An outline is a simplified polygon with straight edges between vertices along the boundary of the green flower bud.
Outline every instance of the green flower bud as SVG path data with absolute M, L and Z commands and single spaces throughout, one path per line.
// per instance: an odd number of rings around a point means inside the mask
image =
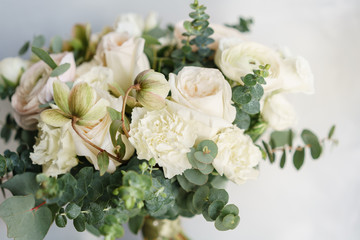
M 140 86 L 136 90 L 136 98 L 139 103 L 146 108 L 150 110 L 162 109 L 165 105 L 165 99 L 170 91 L 170 87 L 164 75 L 155 71 L 151 69 L 150 70 L 146 70 L 138 74 L 135 80 L 134 84 Z

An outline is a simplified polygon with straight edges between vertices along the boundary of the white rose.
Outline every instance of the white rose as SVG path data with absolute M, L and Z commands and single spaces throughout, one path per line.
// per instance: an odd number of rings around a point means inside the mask
M 145 25 L 143 17 L 137 14 L 131 13 L 127 13 L 129 14 L 124 14 L 119 16 L 116 21 L 114 26 L 115 32 L 121 33 L 125 33 L 132 37 L 139 37 L 141 36 L 144 29 Z
M 197 137 L 194 133 L 194 127 L 187 121 L 186 121 L 178 114 L 169 112 L 166 107 L 160 110 L 148 111 L 144 108 L 134 108 L 132 114 L 132 120 L 130 126 L 130 141 L 137 150 L 138 159 L 144 159 L 149 160 L 153 157 L 159 166 L 163 167 L 165 177 L 170 178 L 183 173 L 186 169 L 190 169 L 191 165 L 187 158 L 187 154 L 193 146 Z
M 261 152 L 258 147 L 255 146 L 253 142 L 249 136 L 244 134 L 244 131 L 240 129 L 235 126 L 227 128 L 220 132 L 213 140 L 218 146 L 218 153 L 216 157 L 213 162 L 214 167 L 220 175 L 224 175 L 230 180 L 237 184 L 241 184 L 250 179 L 256 179 L 259 173 L 258 170 L 254 169 L 259 163 L 262 158 Z
M 238 30 L 219 24 L 210 24 L 209 28 L 210 26 L 214 31 L 213 35 L 208 36 L 214 40 L 214 42 L 208 45 L 209 48 L 213 50 L 217 50 L 219 45 L 220 40 L 223 38 L 235 38 L 244 39 L 244 36 Z M 187 37 L 183 36 L 182 34 L 186 31 L 183 25 L 184 21 L 183 21 L 176 23 L 174 30 L 174 36 L 177 42 L 178 47 L 184 46 L 183 45 L 182 40 L 187 40 Z M 194 52 L 197 48 L 194 46 L 192 46 Z
M 270 75 L 266 80 L 267 84 L 263 85 L 264 91 L 266 93 L 279 89 L 282 85 L 282 81 L 279 77 L 280 73 L 280 59 L 278 55 L 274 50 L 255 42 L 245 42 L 238 39 L 222 39 L 220 42 L 219 47 L 215 55 L 215 62 L 225 76 L 232 80 L 243 84 L 241 77 L 253 72 L 254 69 L 258 69 L 260 65 L 271 64 Z
M 297 57 L 292 56 L 289 50 L 284 48 L 280 50 L 279 49 L 279 53 L 282 58 L 281 65 L 281 72 L 280 77 L 282 81 L 282 86 L 280 90 L 282 92 L 302 92 L 308 94 L 314 94 L 314 77 L 308 61 L 304 58 L 300 56 L 295 56 Z
M 132 85 L 134 80 L 138 73 L 150 68 L 149 62 L 144 52 L 144 47 L 145 41 L 141 38 L 131 38 L 126 34 L 122 34 L 113 32 L 105 35 L 99 45 L 96 53 L 97 57 L 103 61 L 104 66 L 108 67 L 113 70 L 114 76 L 114 81 L 125 91 Z
M 275 94 L 265 99 L 264 105 L 261 113 L 265 121 L 268 122 L 269 126 L 274 129 L 279 131 L 284 130 L 291 127 L 295 125 L 297 119 L 295 110 L 291 104 L 280 94 Z
M 11 102 L 13 108 L 15 112 L 14 116 L 18 125 L 27 130 L 35 130 L 38 122 L 40 112 L 45 109 L 40 109 L 39 105 L 49 102 L 53 96 L 52 82 L 57 78 L 50 77 L 52 70 L 45 62 L 39 61 L 26 70 L 21 77 L 19 86 L 16 89 L 15 93 L 12 97 Z M 60 81 L 65 82 L 74 81 L 75 73 L 75 63 L 73 53 L 69 53 L 65 52 L 60 54 L 52 54 L 51 56 L 57 64 L 70 63 L 71 67 L 63 74 L 57 77 Z
M 174 101 L 178 103 L 208 115 L 224 119 L 230 122 L 234 121 L 236 114 L 236 110 L 231 101 L 232 95 L 232 91 L 230 85 L 224 78 L 220 71 L 216 69 L 195 67 L 185 67 L 176 75 L 171 73 L 169 77 L 169 81 L 171 92 L 171 96 Z
M 27 69 L 28 65 L 28 61 L 26 61 L 18 57 L 15 57 L 11 58 L 6 58 L 0 61 L 0 85 L 3 81 L 2 77 L 6 78 L 6 80 L 10 81 L 11 85 L 12 84 L 16 86 L 22 73 Z
M 51 126 L 41 121 L 38 126 L 39 128 L 39 137 L 36 139 L 37 141 L 34 147 L 34 152 L 29 154 L 31 159 L 35 164 L 42 165 L 43 171 L 46 175 L 55 177 L 59 175 L 71 171 L 69 170 L 78 164 L 78 160 L 76 156 L 75 148 L 75 144 L 69 130 L 71 127 L 69 123 L 64 126 L 60 128 Z

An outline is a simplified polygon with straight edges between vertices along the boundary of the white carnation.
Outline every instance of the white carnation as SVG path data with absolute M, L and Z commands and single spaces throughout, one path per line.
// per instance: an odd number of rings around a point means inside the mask
M 253 142 L 249 136 L 244 134 L 244 131 L 235 126 L 227 128 L 222 131 L 216 136 L 213 139 L 218 147 L 218 153 L 216 157 L 213 162 L 214 167 L 220 175 L 224 175 L 230 180 L 237 184 L 241 184 L 250 179 L 256 179 L 259 173 L 258 170 L 254 169 L 259 163 L 262 156 L 261 152 L 258 147 L 255 146 Z
M 170 112 L 165 108 L 160 110 L 152 111 L 148 111 L 143 108 L 135 108 L 132 113 L 132 121 L 130 127 L 130 141 L 137 150 L 138 159 L 144 159 L 149 160 L 153 157 L 159 166 L 163 167 L 165 177 L 170 178 L 176 175 L 181 174 L 187 169 L 191 169 L 191 165 L 188 160 L 186 155 L 194 144 L 197 136 L 194 134 L 194 130 L 192 126 L 178 115 Z
M 70 171 L 70 169 L 78 164 L 78 161 L 76 157 L 75 145 L 72 137 L 69 131 L 70 123 L 60 128 L 53 127 L 41 121 L 38 126 L 40 131 L 39 138 L 37 138 L 37 142 L 34 148 L 34 152 L 29 155 L 34 164 L 42 165 L 43 169 L 43 173 L 49 176 L 56 176 Z

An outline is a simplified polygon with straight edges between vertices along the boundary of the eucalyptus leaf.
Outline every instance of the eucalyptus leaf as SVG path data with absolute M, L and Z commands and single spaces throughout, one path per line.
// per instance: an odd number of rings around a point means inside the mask
M 40 48 L 33 46 L 32 48 L 32 52 L 48 65 L 50 67 L 53 69 L 54 69 L 58 66 L 57 65 L 54 61 L 46 51 Z
M 30 41 L 29 41 L 25 42 L 25 43 L 20 49 L 18 53 L 20 57 L 21 56 L 24 55 L 28 50 L 30 45 Z
M 45 37 L 42 35 L 39 35 L 35 36 L 33 40 L 32 45 L 34 47 L 40 48 L 44 46 L 45 42 Z
M 201 173 L 199 170 L 195 169 L 187 169 L 189 170 L 185 170 L 184 173 L 185 178 L 190 182 L 196 185 L 203 185 L 207 182 L 208 178 L 208 176 Z
M 302 149 L 297 149 L 294 154 L 293 159 L 293 163 L 296 169 L 299 170 L 302 166 L 304 162 L 305 155 L 305 151 L 304 148 L 300 148 Z
M 302 131 L 301 136 L 305 144 L 309 146 L 310 148 L 311 155 L 313 159 L 316 159 L 320 157 L 322 151 L 322 147 L 319 141 L 317 136 L 309 130 L 306 129 Z
M 331 139 L 335 131 L 336 127 L 334 124 L 330 129 L 328 135 L 328 139 Z
M 53 77 L 57 77 L 61 75 L 67 71 L 71 66 L 69 63 L 65 63 L 63 64 L 58 66 L 51 72 L 50 76 Z

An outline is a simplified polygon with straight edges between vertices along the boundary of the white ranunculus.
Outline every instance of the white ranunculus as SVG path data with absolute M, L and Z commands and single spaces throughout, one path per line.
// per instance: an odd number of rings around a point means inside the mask
M 279 53 L 282 59 L 281 64 L 281 71 L 280 78 L 282 81 L 282 86 L 280 90 L 282 92 L 300 92 L 308 94 L 314 94 L 314 77 L 308 61 L 304 58 L 300 56 L 292 56 L 290 52 L 287 48 L 279 50 Z
M 129 14 L 124 14 L 119 16 L 116 21 L 114 26 L 115 32 L 121 33 L 121 34 L 125 33 L 132 37 L 139 37 L 141 36 L 144 29 L 145 25 L 143 17 L 137 14 L 131 13 L 127 13 Z
M 282 82 L 280 78 L 280 59 L 277 53 L 273 50 L 265 46 L 258 43 L 243 41 L 236 39 L 222 39 L 220 42 L 219 47 L 215 55 L 215 62 L 225 76 L 232 80 L 243 84 L 241 77 L 253 72 L 254 69 L 258 69 L 260 65 L 271 64 L 270 75 L 266 80 L 267 83 L 263 86 L 265 93 L 267 93 L 281 88 Z
M 194 133 L 194 128 L 191 123 L 183 119 L 181 115 L 169 112 L 167 108 L 164 108 L 160 110 L 148 111 L 144 108 L 134 108 L 132 114 L 132 120 L 130 126 L 130 137 L 129 139 L 137 151 L 138 158 L 149 160 L 153 157 L 159 166 L 163 167 L 165 177 L 170 178 L 183 173 L 186 169 L 190 169 L 191 165 L 187 158 L 187 154 L 194 145 L 197 136 Z
M 278 131 L 284 130 L 290 127 L 294 126 L 297 120 L 296 113 L 292 105 L 280 94 L 275 94 L 265 99 L 264 105 L 261 113 L 265 121 L 268 122 L 269 126 L 275 130 L 280 130 Z
M 220 175 L 224 175 L 230 180 L 237 184 L 241 184 L 250 179 L 256 179 L 259 173 L 258 170 L 254 169 L 259 163 L 262 158 L 261 152 L 258 147 L 255 146 L 253 142 L 249 136 L 244 134 L 244 131 L 235 126 L 231 127 L 223 130 L 217 135 L 212 140 L 217 144 L 218 148 L 218 153 L 216 157 L 213 162 L 214 167 Z
M 53 86 L 52 84 L 55 78 L 50 77 L 52 70 L 45 62 L 39 61 L 26 70 L 21 77 L 19 86 L 16 89 L 15 93 L 12 97 L 11 102 L 13 108 L 15 112 L 14 115 L 16 121 L 18 125 L 27 130 L 32 130 L 36 129 L 40 112 L 45 109 L 40 109 L 39 105 L 43 104 L 51 100 L 53 96 Z M 74 81 L 75 73 L 75 63 L 73 53 L 64 52 L 66 53 L 54 54 L 50 55 L 57 64 L 70 63 L 71 67 L 63 74 L 57 77 L 60 81 L 65 82 Z M 51 84 L 47 83 L 51 81 Z
M 144 53 L 144 46 L 145 42 L 144 39 L 140 38 L 129 37 L 129 35 L 125 33 L 119 33 L 114 32 L 104 35 L 97 49 L 96 57 L 102 60 L 104 66 L 108 67 L 113 70 L 114 76 L 114 82 L 116 83 L 125 91 L 132 85 L 134 80 L 138 73 L 150 68 L 149 61 Z
M 34 147 L 34 152 L 29 155 L 34 164 L 42 165 L 43 171 L 46 175 L 55 177 L 59 175 L 70 171 L 70 169 L 74 167 L 78 164 L 78 160 L 76 156 L 75 143 L 69 131 L 70 127 L 70 122 L 61 128 L 51 126 L 41 121 L 38 126 L 39 128 L 39 136 L 36 143 Z
M 236 110 L 231 101 L 232 93 L 230 85 L 224 78 L 220 71 L 216 69 L 196 67 L 185 67 L 176 75 L 171 73 L 169 77 L 169 82 L 171 90 L 171 96 L 174 101 L 185 106 L 205 114 L 225 119 L 231 123 L 234 121 L 236 114 Z
M 26 61 L 18 57 L 12 57 L 10 58 L 6 58 L 0 61 L 0 85 L 3 81 L 2 76 L 4 77 L 14 85 L 18 85 L 17 84 L 22 73 L 22 72 L 26 70 L 29 64 L 28 61 Z
M 236 38 L 244 40 L 244 35 L 237 30 L 220 24 L 210 24 L 209 28 L 210 26 L 214 31 L 214 33 L 209 37 L 215 40 L 214 41 L 214 42 L 208 45 L 209 48 L 213 50 L 217 50 L 219 45 L 219 41 L 224 38 Z M 180 47 L 183 45 L 182 40 L 187 40 L 186 36 L 181 35 L 186 31 L 183 25 L 184 21 L 183 21 L 176 23 L 174 30 L 174 36 L 176 40 L 178 47 Z M 193 47 L 192 46 L 193 50 L 194 50 L 198 49 L 194 46 Z

